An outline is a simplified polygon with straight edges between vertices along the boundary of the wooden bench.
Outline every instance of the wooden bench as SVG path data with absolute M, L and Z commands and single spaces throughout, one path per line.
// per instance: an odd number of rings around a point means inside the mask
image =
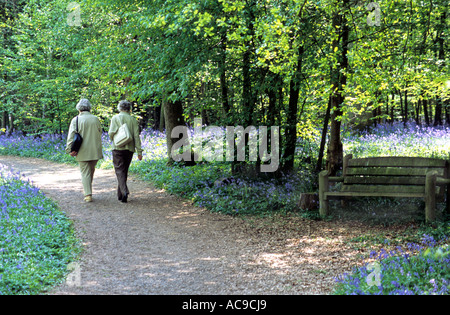
M 353 197 L 391 197 L 424 198 L 425 202 L 425 216 L 427 223 L 435 220 L 436 201 L 442 201 L 446 195 L 447 203 L 446 213 L 450 213 L 450 189 L 446 189 L 450 182 L 450 174 L 449 161 L 440 159 L 409 157 L 382 157 L 353 159 L 351 154 L 344 157 L 343 175 L 339 177 L 330 177 L 328 171 L 322 171 L 319 176 L 319 193 L 320 213 L 322 217 L 329 215 L 329 200 L 334 198 Z M 338 191 L 329 191 L 329 182 L 342 182 L 342 188 Z

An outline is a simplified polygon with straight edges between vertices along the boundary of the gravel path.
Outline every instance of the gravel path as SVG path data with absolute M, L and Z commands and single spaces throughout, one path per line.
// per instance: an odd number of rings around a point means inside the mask
M 10 157 L 0 157 L 0 162 L 22 173 L 33 181 L 48 196 L 56 201 L 74 223 L 75 229 L 84 244 L 79 264 L 81 277 L 80 285 L 72 286 L 65 284 L 54 289 L 50 294 L 201 294 L 211 295 L 226 294 L 330 294 L 334 281 L 334 277 L 350 269 L 357 261 L 357 252 L 346 245 L 346 240 L 367 231 L 367 227 L 359 224 L 313 221 L 296 218 L 242 219 L 210 213 L 204 209 L 194 207 L 190 202 L 170 195 L 142 181 L 131 178 L 128 183 L 131 193 L 129 202 L 125 205 L 115 199 L 116 179 L 113 170 L 97 170 L 95 175 L 93 203 L 83 203 L 81 182 L 78 168 L 37 159 Z

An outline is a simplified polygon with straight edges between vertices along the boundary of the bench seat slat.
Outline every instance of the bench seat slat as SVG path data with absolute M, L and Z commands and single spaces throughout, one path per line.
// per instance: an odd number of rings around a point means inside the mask
M 370 193 L 366 192 L 326 192 L 324 197 L 328 200 L 334 197 L 389 197 L 410 198 L 424 198 L 426 194 L 422 193 L 389 193 L 385 192 L 385 193 L 374 192 Z
M 350 192 L 373 193 L 408 193 L 406 194 L 412 193 L 412 194 L 416 193 L 420 193 L 425 194 L 425 187 L 423 186 L 396 185 L 343 185 L 341 192 Z
M 375 157 L 371 158 L 350 159 L 348 163 L 348 167 L 353 167 L 357 166 L 362 167 L 415 167 L 438 167 L 442 168 L 446 167 L 447 161 L 445 160 L 429 158 L 413 157 Z
M 344 178 L 344 184 L 364 184 L 387 185 L 420 185 L 425 186 L 425 176 L 419 177 L 411 177 L 407 176 L 403 177 L 376 176 L 348 176 Z
M 349 176 L 355 175 L 374 176 L 425 176 L 430 171 L 436 170 L 439 176 L 444 176 L 445 169 L 441 168 L 404 168 L 396 167 L 398 168 L 390 167 L 370 167 L 366 168 L 358 167 L 348 167 L 346 170 L 346 175 Z

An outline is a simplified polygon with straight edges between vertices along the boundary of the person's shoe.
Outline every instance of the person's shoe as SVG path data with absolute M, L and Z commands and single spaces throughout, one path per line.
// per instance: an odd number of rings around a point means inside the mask
M 92 196 L 88 195 L 90 196 L 85 196 L 84 201 L 87 202 L 92 202 Z

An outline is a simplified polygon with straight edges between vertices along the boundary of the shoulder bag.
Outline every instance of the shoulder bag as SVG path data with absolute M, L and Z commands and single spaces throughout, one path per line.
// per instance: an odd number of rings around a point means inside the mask
M 127 123 L 123 123 L 114 136 L 114 143 L 116 147 L 122 147 L 124 146 L 133 140 L 133 138 L 126 124 Z
M 80 148 L 82 144 L 83 140 L 82 136 L 79 134 L 78 123 L 78 117 L 77 115 L 76 125 L 77 125 L 75 134 L 74 135 L 73 143 L 71 148 L 71 152 L 79 152 Z

